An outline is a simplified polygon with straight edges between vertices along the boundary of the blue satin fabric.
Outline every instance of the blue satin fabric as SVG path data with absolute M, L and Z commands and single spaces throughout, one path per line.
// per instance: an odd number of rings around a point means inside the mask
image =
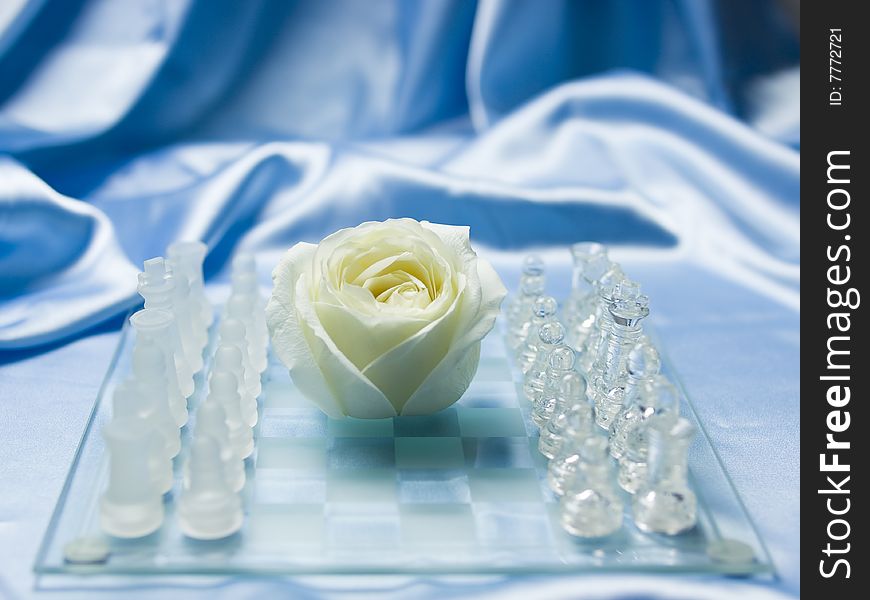
M 646 588 L 675 598 L 798 591 L 799 221 L 799 42 L 788 17 L 789 2 L 650 0 L 600 2 L 591 0 L 401 1 L 70 0 L 10 1 L 0 7 L 0 416 L 0 482 L 23 493 L 0 492 L 0 550 L 0 595 L 25 593 L 33 583 L 26 573 L 115 339 L 119 315 L 136 303 L 135 275 L 141 263 L 177 239 L 203 239 L 210 248 L 205 272 L 213 290 L 224 282 L 226 259 L 239 247 L 259 253 L 263 279 L 284 248 L 366 220 L 400 216 L 471 226 L 473 241 L 514 287 L 521 254 L 535 248 L 549 259 L 553 292 L 567 293 L 570 267 L 564 246 L 585 239 L 603 240 L 651 294 L 655 321 L 783 575 L 779 582 L 743 585 L 714 578 L 667 580 L 579 579 L 596 598 Z M 498 578 L 475 583 L 402 579 L 374 588 L 395 593 L 524 593 L 536 587 L 547 595 L 573 595 L 579 580 Z M 345 583 L 261 583 L 261 593 L 336 591 Z

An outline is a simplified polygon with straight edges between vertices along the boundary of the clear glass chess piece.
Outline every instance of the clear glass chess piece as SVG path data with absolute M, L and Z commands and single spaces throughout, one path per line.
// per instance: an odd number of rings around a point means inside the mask
M 609 306 L 609 323 L 601 325 L 606 335 L 602 339 L 601 349 L 591 373 L 591 391 L 596 410 L 596 422 L 601 428 L 609 430 L 613 420 L 623 408 L 628 377 L 627 365 L 630 352 L 638 341 L 642 333 L 641 321 L 649 314 L 648 299 L 639 293 L 639 286 L 628 280 L 617 285 L 614 294 L 615 301 Z
M 557 344 L 548 356 L 548 365 L 544 379 L 544 387 L 540 395 L 536 398 L 532 412 L 532 420 L 539 428 L 543 428 L 555 412 L 561 384 L 564 377 L 574 372 L 575 360 L 575 354 L 572 348 L 564 344 Z
M 531 323 L 533 306 L 536 299 L 544 294 L 545 288 L 545 279 L 542 275 L 525 278 L 521 283 L 519 303 L 516 316 L 509 322 L 506 337 L 508 347 L 513 355 L 520 349 L 526 338 Z
M 619 460 L 618 483 L 625 491 L 634 494 L 648 483 L 649 475 L 649 432 L 652 425 L 660 421 L 664 427 L 674 424 L 679 416 L 679 410 L 678 406 L 679 398 L 675 388 L 662 376 L 658 376 L 647 388 L 649 393 L 644 402 L 656 403 L 659 408 L 627 429 L 625 433 L 623 452 Z
M 628 371 L 628 379 L 624 389 L 623 402 L 625 407 L 614 420 L 610 429 L 610 450 L 613 457 L 618 459 L 625 453 L 625 441 L 629 432 L 642 421 L 648 418 L 657 411 L 659 404 L 654 398 L 647 398 L 642 392 L 643 388 L 657 376 L 660 368 L 660 359 L 657 351 L 645 336 L 642 337 L 629 354 L 627 367 Z
M 612 534 L 622 527 L 624 506 L 619 492 L 613 481 L 613 468 L 609 455 L 607 440 L 599 435 L 586 439 L 579 449 L 577 465 L 565 488 L 564 493 L 560 501 L 560 514 L 562 527 L 572 535 L 580 537 L 601 537 Z
M 539 334 L 543 326 L 556 320 L 558 305 L 554 297 L 548 296 L 541 296 L 533 302 L 532 315 L 526 336 L 517 355 L 516 363 L 521 372 L 527 373 L 538 357 L 538 352 L 541 341 Z M 564 331 L 562 337 L 564 338 Z
M 561 344 L 564 337 L 564 327 L 557 321 L 551 321 L 541 326 L 538 332 L 538 342 L 536 346 L 536 357 L 530 368 L 524 373 L 523 386 L 523 393 L 529 402 L 535 403 L 544 390 L 549 358 L 552 350 Z
M 611 264 L 607 256 L 607 249 L 603 245 L 593 242 L 585 242 L 572 245 L 571 250 L 573 262 L 572 277 L 572 289 L 564 311 L 564 316 L 567 332 L 567 338 L 573 347 L 581 347 L 593 326 L 597 298 L 595 282 L 600 278 Z
M 584 341 L 574 346 L 578 353 L 578 370 L 589 380 L 588 376 L 596 359 L 602 336 L 602 322 L 605 318 L 609 307 L 614 302 L 613 295 L 615 286 L 623 280 L 625 276 L 619 264 L 607 260 L 601 265 L 603 272 L 599 278 L 593 282 L 594 293 L 590 301 L 592 312 L 588 318 L 591 322 L 591 328 L 587 333 Z
M 637 492 L 632 505 L 635 524 L 643 531 L 673 535 L 686 531 L 695 525 L 697 518 L 697 500 L 688 483 L 688 448 L 695 434 L 695 427 L 686 419 L 680 418 L 674 421 L 655 419 L 649 430 L 649 464 L 650 474 L 648 484 Z
M 523 260 L 521 274 L 518 287 L 518 293 L 513 296 L 506 305 L 504 312 L 510 324 L 516 323 L 518 319 L 525 320 L 525 316 L 530 308 L 530 305 L 523 306 L 523 296 L 522 291 L 526 280 L 543 278 L 545 273 L 545 266 L 543 261 L 539 255 L 527 255 Z
M 578 420 L 585 424 L 581 426 L 574 425 L 575 429 L 591 432 L 594 419 L 592 408 L 586 396 L 586 384 L 580 375 L 574 371 L 564 376 L 560 383 L 553 415 L 543 428 L 539 438 L 539 450 L 547 459 L 553 459 L 560 450 L 565 432 L 572 420 Z
M 558 495 L 564 494 L 565 485 L 576 469 L 579 461 L 579 448 L 584 444 L 586 439 L 597 436 L 602 437 L 595 431 L 594 422 L 589 405 L 577 404 L 566 413 L 566 420 L 561 432 L 561 440 L 558 450 L 548 464 L 547 482 L 551 490 Z

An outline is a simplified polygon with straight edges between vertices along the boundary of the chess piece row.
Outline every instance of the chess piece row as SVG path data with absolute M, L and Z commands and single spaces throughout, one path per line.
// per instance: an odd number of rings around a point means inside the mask
M 128 539 L 149 535 L 161 527 L 164 520 L 164 495 L 172 491 L 175 480 L 175 462 L 182 451 L 182 429 L 189 421 L 188 399 L 194 394 L 196 374 L 205 368 L 204 354 L 214 313 L 202 287 L 202 263 L 206 248 L 198 243 L 182 243 L 169 247 L 169 260 L 158 258 L 147 260 L 138 285 L 146 305 L 129 319 L 135 332 L 131 375 L 114 389 L 112 419 L 102 430 L 109 457 L 108 485 L 101 499 L 101 528 L 109 535 Z M 246 254 L 233 260 L 232 293 L 226 304 L 219 328 L 217 347 L 212 356 L 207 396 L 194 411 L 194 439 L 184 465 L 177 514 L 181 531 L 195 539 L 218 539 L 238 531 L 244 521 L 240 493 L 245 483 L 244 461 L 254 449 L 252 428 L 258 421 L 257 398 L 260 393 L 260 375 L 265 370 L 267 339 L 263 301 L 258 288 L 254 260 Z
M 587 243 L 573 245 L 574 269 L 571 294 L 560 313 L 557 300 L 545 294 L 546 278 L 544 263 L 535 255 L 525 258 L 518 293 L 508 304 L 506 341 L 523 376 L 523 395 L 532 405 L 531 418 L 540 429 L 539 449 L 549 460 L 548 483 L 559 497 L 562 526 L 571 534 L 583 537 L 598 537 L 614 533 L 623 526 L 624 492 L 630 493 L 633 521 L 643 531 L 676 535 L 695 526 L 697 510 L 695 496 L 688 483 L 688 450 L 695 428 L 679 414 L 679 396 L 673 385 L 661 374 L 659 354 L 643 331 L 642 320 L 649 315 L 649 299 L 640 292 L 640 285 L 629 279 L 601 244 Z

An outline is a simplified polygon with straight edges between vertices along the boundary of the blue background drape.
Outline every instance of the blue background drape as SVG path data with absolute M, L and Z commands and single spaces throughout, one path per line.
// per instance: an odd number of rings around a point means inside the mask
M 799 29 L 796 3 L 741 0 L 500 0 L 462 1 L 6 0 L 0 3 L 0 483 L 0 597 L 34 594 L 30 565 L 117 337 L 121 314 L 136 303 L 135 275 L 141 263 L 178 238 L 198 238 L 209 244 L 206 274 L 213 289 L 224 283 L 227 257 L 240 248 L 257 252 L 264 280 L 282 250 L 300 240 L 315 241 L 341 227 L 399 215 L 470 226 L 475 245 L 514 287 L 520 256 L 534 248 L 548 260 L 552 292 L 567 294 L 570 268 L 566 245 L 591 238 L 605 242 L 651 295 L 654 321 L 781 572 L 775 581 L 736 582 L 717 578 L 492 578 L 473 580 L 393 578 L 352 584 L 395 595 L 457 593 L 572 595 L 580 589 L 596 595 L 728 596 L 737 592 L 771 596 L 798 594 L 799 280 Z M 223 581 L 208 594 L 340 592 L 351 580 Z M 130 594 L 153 595 L 156 588 L 129 582 Z M 203 591 L 185 581 L 186 595 Z

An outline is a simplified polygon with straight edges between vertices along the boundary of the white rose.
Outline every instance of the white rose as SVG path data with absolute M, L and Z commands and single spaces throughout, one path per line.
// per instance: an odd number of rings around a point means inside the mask
M 317 245 L 300 242 L 287 251 L 273 272 L 274 288 L 266 310 L 274 351 L 290 371 L 297 388 L 331 417 L 383 418 L 398 415 L 431 414 L 456 402 L 468 387 L 478 366 L 481 339 L 492 329 L 506 291 L 497 273 L 486 260 L 479 259 L 469 244 L 469 227 L 450 226 L 405 219 L 393 219 L 382 222 L 369 222 L 331 234 Z

